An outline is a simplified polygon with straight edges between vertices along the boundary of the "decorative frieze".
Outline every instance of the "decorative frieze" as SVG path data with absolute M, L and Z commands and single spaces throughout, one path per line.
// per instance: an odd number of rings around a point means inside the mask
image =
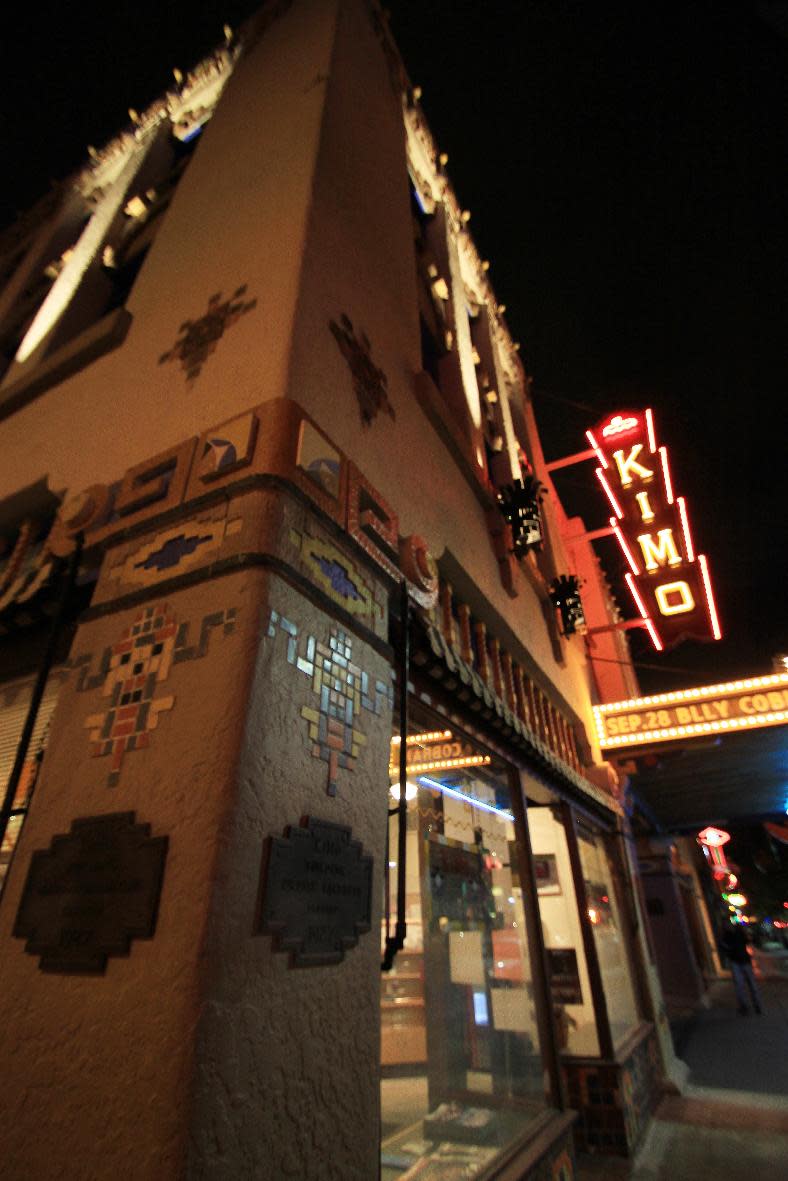
M 436 614 L 435 621 L 447 645 L 453 650 L 476 672 L 483 683 L 530 731 L 564 763 L 579 774 L 585 774 L 584 765 L 580 757 L 574 727 L 538 686 L 531 680 L 497 637 L 490 634 L 484 621 L 473 619 L 469 606 L 456 600 L 452 586 L 442 578 L 439 587 L 439 609 Z

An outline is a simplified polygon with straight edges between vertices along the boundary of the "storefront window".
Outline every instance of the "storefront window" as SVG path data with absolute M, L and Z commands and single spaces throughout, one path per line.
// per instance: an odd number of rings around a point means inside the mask
M 587 911 L 591 924 L 604 990 L 608 1016 L 614 1049 L 618 1047 L 639 1021 L 631 974 L 609 862 L 601 835 L 579 831 L 579 851 L 585 885 Z
M 408 742 L 408 820 L 406 868 L 407 938 L 391 972 L 382 975 L 382 1181 L 422 1181 L 484 1177 L 502 1151 L 516 1142 L 545 1108 L 545 1081 L 531 976 L 526 925 L 535 917 L 526 913 L 520 879 L 521 852 L 516 841 L 509 767 L 452 728 L 420 715 Z M 390 829 L 389 892 L 392 914 L 396 909 L 396 815 Z M 397 766 L 399 747 L 392 743 L 392 793 L 398 799 Z
M 528 820 L 540 912 L 558 1044 L 562 1053 L 574 1056 L 599 1056 L 600 1049 L 592 994 L 564 826 L 548 806 L 529 806 Z

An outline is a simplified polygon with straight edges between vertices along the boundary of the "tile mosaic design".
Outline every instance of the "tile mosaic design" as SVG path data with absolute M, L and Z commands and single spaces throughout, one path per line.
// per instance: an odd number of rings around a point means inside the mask
M 55 564 L 45 542 L 38 535 L 39 529 L 31 520 L 26 520 L 18 528 L 13 539 L 0 537 L 0 614 L 11 606 L 30 602 L 42 588 L 47 586 L 55 572 Z M 0 635 L 10 629 L 0 624 Z
M 220 549 L 226 537 L 240 530 L 242 522 L 240 518 L 220 518 L 215 520 L 201 519 L 187 522 L 156 534 L 137 549 L 127 554 L 108 571 L 108 577 L 130 585 L 148 586 L 173 575 L 202 564 L 206 555 Z
M 385 411 L 391 418 L 395 419 L 395 411 L 388 398 L 387 378 L 384 372 L 371 360 L 371 344 L 363 331 L 357 334 L 349 317 L 342 313 L 338 322 L 333 320 L 329 321 L 329 327 L 351 371 L 354 391 L 359 405 L 363 425 L 369 425 L 381 410 Z
M 381 611 L 368 584 L 357 567 L 346 554 L 326 540 L 309 534 L 291 530 L 290 539 L 299 550 L 303 563 L 316 583 L 332 601 L 352 614 L 368 616 Z
M 159 357 L 159 365 L 173 360 L 179 362 L 189 382 L 193 382 L 199 375 L 209 356 L 215 352 L 218 343 L 228 328 L 234 325 L 242 315 L 246 314 L 256 306 L 257 299 L 246 301 L 242 299 L 246 292 L 246 285 L 241 285 L 229 299 L 223 301 L 221 293 L 216 293 L 209 298 L 207 310 L 196 320 L 188 320 L 180 325 L 178 338 L 173 347 Z
M 117 786 L 126 753 L 149 747 L 151 733 L 157 728 L 160 715 L 170 711 L 176 702 L 173 694 L 157 695 L 157 691 L 170 674 L 173 664 L 201 657 L 207 653 L 211 632 L 220 627 L 226 636 L 234 630 L 235 608 L 211 614 L 203 618 L 198 643 L 187 647 L 189 623 L 178 624 L 176 615 L 164 602 L 143 608 L 123 631 L 119 640 L 104 651 L 97 674 L 89 675 L 93 654 L 83 655 L 72 662 L 72 667 L 80 669 L 75 689 L 80 692 L 100 687 L 102 697 L 109 698 L 108 708 L 87 717 L 83 725 L 88 729 L 93 757 L 110 757 L 108 787 Z
M 339 768 L 353 771 L 358 754 L 367 737 L 356 726 L 363 708 L 378 716 L 393 700 L 391 687 L 379 680 L 372 683 L 368 674 L 352 661 L 352 639 L 339 627 L 331 626 L 328 646 L 309 634 L 299 656 L 299 630 L 297 625 L 271 609 L 264 634 L 273 639 L 279 630 L 287 635 L 286 656 L 288 662 L 311 679 L 311 689 L 316 699 L 315 705 L 303 706 L 300 712 L 307 725 L 312 755 L 328 764 L 327 794 L 334 797 L 337 793 Z

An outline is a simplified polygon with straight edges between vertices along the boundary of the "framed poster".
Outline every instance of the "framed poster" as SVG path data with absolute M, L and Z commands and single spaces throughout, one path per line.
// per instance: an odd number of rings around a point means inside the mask
M 572 948 L 551 949 L 547 948 L 546 953 L 548 962 L 549 980 L 550 989 L 553 1001 L 562 1004 L 583 1004 L 583 999 L 576 951 Z
M 556 856 L 552 854 L 533 854 L 534 873 L 537 887 L 538 895 L 558 895 L 562 893 L 557 867 Z

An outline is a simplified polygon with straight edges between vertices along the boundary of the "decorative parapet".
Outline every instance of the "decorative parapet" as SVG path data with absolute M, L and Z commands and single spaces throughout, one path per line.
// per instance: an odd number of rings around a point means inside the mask
M 586 762 L 578 738 L 577 724 L 568 720 L 564 711 L 528 675 L 514 655 L 483 621 L 474 618 L 469 606 L 456 598 L 451 584 L 440 576 L 437 606 L 424 616 L 425 646 L 413 658 L 444 682 L 450 680 L 455 694 L 470 703 L 496 725 L 508 730 L 510 738 L 525 744 L 537 761 L 583 792 L 609 808 L 620 811 L 617 779 L 609 764 L 595 765 Z
M 581 765 L 572 728 L 560 712 L 512 661 L 514 680 L 521 688 L 506 702 L 479 672 L 463 659 L 456 647 L 448 642 L 437 626 L 425 620 L 422 624 L 423 640 L 414 653 L 414 662 L 436 679 L 448 684 L 457 698 L 465 701 L 491 725 L 503 733 L 512 745 L 522 748 L 537 766 L 606 809 L 619 813 L 623 810 L 611 787 L 599 788 L 595 768 Z
M 140 113 L 130 110 L 131 125 L 120 132 L 100 149 L 89 147 L 90 162 L 74 177 L 74 186 L 89 203 L 98 200 L 108 185 L 114 181 L 129 155 L 141 141 L 146 140 L 152 131 L 164 121 L 169 121 L 177 138 L 186 140 L 196 133 L 210 118 L 233 69 L 241 47 L 225 45 L 205 58 L 184 76 L 176 72 L 177 88 L 167 92 Z

